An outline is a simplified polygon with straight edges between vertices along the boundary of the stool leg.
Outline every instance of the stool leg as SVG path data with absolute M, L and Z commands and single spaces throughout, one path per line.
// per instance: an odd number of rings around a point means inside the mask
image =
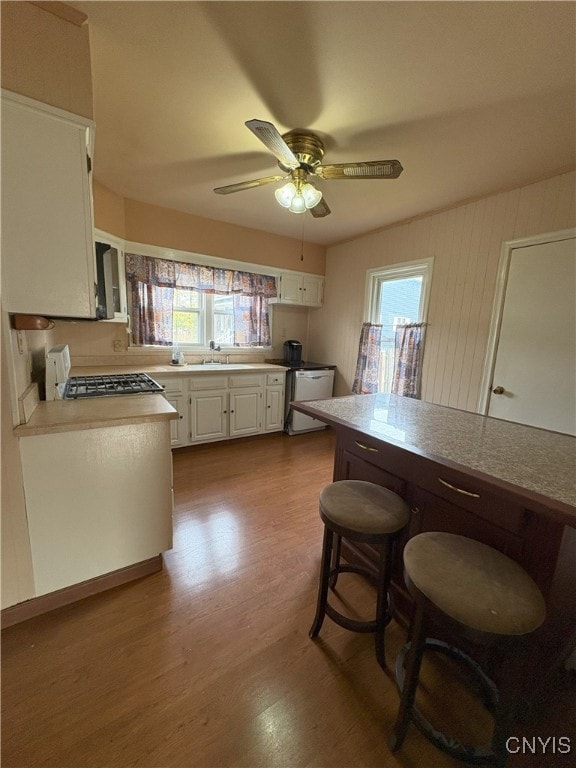
M 506 664 L 506 673 L 504 679 L 500 681 L 498 701 L 494 715 L 495 722 L 492 743 L 492 749 L 495 756 L 495 767 L 502 768 L 507 764 L 509 754 L 506 748 L 506 743 L 512 732 L 519 701 L 519 692 L 525 684 L 525 669 L 531 667 L 530 663 L 526 664 L 529 658 L 535 663 L 534 655 L 536 651 L 536 645 L 530 637 L 517 640 Z
M 316 614 L 311 628 L 308 635 L 312 638 L 317 636 L 321 628 L 325 616 L 329 584 L 332 553 L 333 541 L 334 533 L 326 526 L 324 526 L 324 533 L 320 575 Z
M 414 704 L 420 669 L 426 641 L 426 630 L 423 604 L 418 601 L 411 631 L 411 646 L 408 654 L 407 665 L 398 713 L 393 732 L 389 739 L 389 746 L 392 752 L 397 751 L 402 745 L 409 725 Z
M 330 588 L 334 589 L 336 585 L 339 573 L 338 571 L 338 567 L 340 563 L 342 537 L 335 533 L 334 539 L 332 556 L 331 561 L 331 573 L 329 583 Z
M 375 649 L 377 661 L 382 669 L 386 670 L 385 649 L 385 632 L 388 621 L 388 595 L 392 571 L 392 543 L 388 542 L 382 549 L 380 553 L 377 591 L 376 624 L 377 628 L 375 634 Z

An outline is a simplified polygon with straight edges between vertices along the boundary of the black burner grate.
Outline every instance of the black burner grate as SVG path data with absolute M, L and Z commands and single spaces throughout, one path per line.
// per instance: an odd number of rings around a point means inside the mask
M 134 374 L 121 374 L 69 377 L 64 392 L 64 399 L 93 398 L 93 397 L 163 392 L 163 387 L 146 374 L 142 373 Z

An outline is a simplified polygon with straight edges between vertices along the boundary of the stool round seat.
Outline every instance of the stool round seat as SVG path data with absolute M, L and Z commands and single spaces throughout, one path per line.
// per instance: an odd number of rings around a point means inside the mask
M 346 629 L 355 632 L 374 633 L 376 658 L 382 668 L 386 667 L 384 648 L 385 629 L 392 616 L 389 594 L 389 587 L 391 579 L 393 547 L 398 534 L 406 525 L 410 516 L 409 506 L 394 492 L 373 483 L 357 480 L 334 481 L 322 489 L 319 499 L 320 516 L 324 524 L 324 535 L 316 614 L 309 635 L 313 638 L 317 636 L 326 615 L 336 623 Z M 376 584 L 376 610 L 374 619 L 363 621 L 346 616 L 331 605 L 328 600 L 329 587 L 334 590 L 338 576 L 346 572 L 361 574 Z M 379 558 L 376 572 L 363 565 L 340 563 L 342 537 L 348 540 L 367 544 L 377 551 Z
M 406 543 L 403 554 L 406 586 L 414 599 L 415 608 L 409 631 L 409 642 L 398 656 L 395 675 L 402 695 L 395 725 L 389 743 L 392 751 L 398 750 L 403 743 L 410 721 L 414 722 L 424 735 L 441 749 L 458 759 L 479 764 L 487 763 L 501 767 L 507 763 L 507 739 L 510 734 L 524 676 L 522 648 L 527 655 L 534 652 L 534 642 L 528 638 L 546 620 L 546 605 L 540 589 L 522 567 L 502 553 L 482 543 L 460 535 L 442 532 L 424 532 L 413 537 Z M 490 745 L 486 747 L 463 745 L 434 728 L 415 706 L 415 697 L 423 655 L 426 649 L 442 652 L 466 664 L 476 679 L 477 690 L 484 693 L 486 706 L 494 714 L 494 728 Z M 428 632 L 439 623 L 449 625 L 461 640 L 483 645 L 499 646 L 504 653 L 506 673 L 498 689 L 475 661 L 456 647 L 428 636 Z
M 373 536 L 380 536 L 393 533 L 403 528 L 409 520 L 409 510 L 406 502 L 390 490 L 370 482 L 355 480 L 344 480 L 331 483 L 322 489 L 319 500 L 320 514 L 324 522 L 333 525 L 335 529 L 340 528 L 348 534 L 353 532 L 368 539 Z
M 438 532 L 426 532 L 410 539 L 404 549 L 404 562 L 406 573 L 413 585 L 446 615 L 469 628 L 482 632 L 500 635 L 525 635 L 537 629 L 546 619 L 546 605 L 539 588 L 522 567 L 502 553 L 479 542 L 460 535 Z

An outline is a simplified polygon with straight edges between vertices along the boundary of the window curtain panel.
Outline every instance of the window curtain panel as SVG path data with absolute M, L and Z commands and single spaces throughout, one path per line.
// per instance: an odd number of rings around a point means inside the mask
M 378 392 L 379 382 L 380 352 L 380 346 L 382 325 L 378 324 L 372 324 L 367 322 L 362 325 L 360 337 L 355 378 L 353 383 L 352 392 L 356 394 L 370 394 Z
M 420 399 L 421 391 L 421 383 L 422 363 L 424 344 L 425 323 L 416 323 L 397 327 L 395 338 L 395 359 L 392 388 L 393 394 L 416 399 Z
M 243 294 L 233 294 L 234 329 L 234 346 L 242 347 L 263 346 L 271 346 L 271 340 L 268 305 L 268 299 L 262 296 L 250 297 Z
M 127 253 L 125 257 L 127 281 L 130 287 L 132 329 L 135 344 L 171 345 L 172 341 L 172 302 L 174 288 L 187 289 L 216 294 L 234 294 L 235 346 L 269 346 L 271 342 L 269 318 L 269 300 L 277 296 L 276 278 L 272 276 L 235 270 L 230 270 Z

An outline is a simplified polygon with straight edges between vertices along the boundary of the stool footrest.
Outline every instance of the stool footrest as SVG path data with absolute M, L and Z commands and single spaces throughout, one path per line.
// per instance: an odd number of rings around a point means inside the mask
M 374 572 L 363 566 L 350 564 L 341 564 L 330 569 L 330 581 L 332 582 L 333 578 L 342 573 L 355 573 L 363 576 L 374 585 L 377 586 L 377 578 Z
M 491 747 L 478 747 L 470 745 L 464 745 L 434 728 L 415 706 L 412 709 L 410 718 L 427 739 L 436 745 L 441 750 L 455 758 L 476 765 L 495 765 L 496 757 Z M 485 706 L 492 714 L 496 710 L 499 696 L 498 689 L 477 663 L 459 649 L 432 638 L 426 638 L 424 645 L 425 650 L 431 650 L 445 654 L 456 660 L 464 663 L 472 672 L 478 684 L 478 692 Z M 401 650 L 396 659 L 395 675 L 398 689 L 402 693 L 404 685 L 404 660 L 411 643 L 407 643 Z
M 359 633 L 372 633 L 376 631 L 377 627 L 377 622 L 374 620 L 364 621 L 352 619 L 345 616 L 335 609 L 327 602 L 325 609 L 326 614 L 336 623 L 346 629 Z

